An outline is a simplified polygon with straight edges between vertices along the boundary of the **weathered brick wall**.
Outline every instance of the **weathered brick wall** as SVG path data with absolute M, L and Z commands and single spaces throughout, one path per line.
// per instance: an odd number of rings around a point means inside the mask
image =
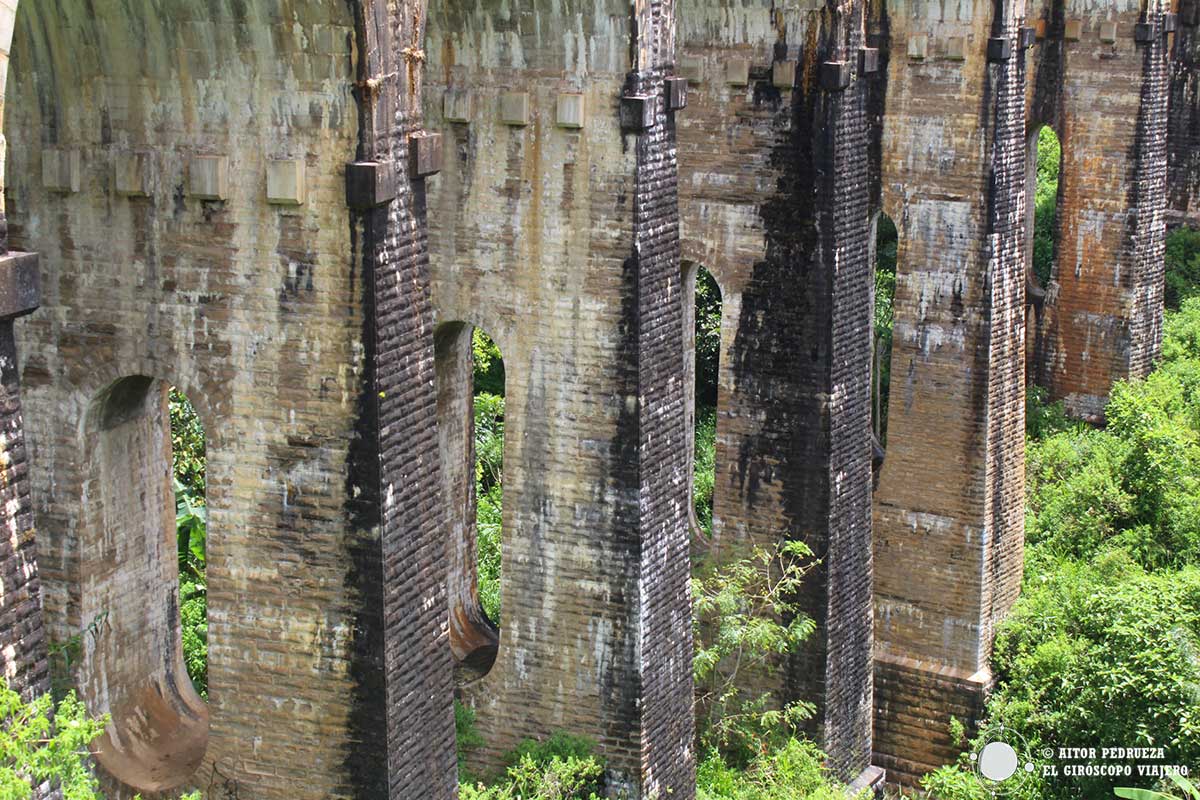
M 877 705 L 874 747 L 877 761 L 893 780 L 910 781 L 943 761 L 950 750 L 948 719 L 962 708 L 977 708 L 985 687 L 994 624 L 1015 598 L 1021 574 L 1023 401 L 1024 164 L 1023 53 L 1015 40 L 1022 9 L 978 3 L 931 16 L 917 6 L 889 7 L 887 18 L 890 53 L 882 152 L 883 208 L 898 225 L 899 239 L 888 444 L 875 506 Z M 1010 59 L 989 64 L 988 39 L 1007 39 L 1013 51 Z
M 863 5 L 849 4 L 824 12 L 815 7 L 785 11 L 735 3 L 692 3 L 681 8 L 681 70 L 696 82 L 680 131 L 681 212 L 685 258 L 709 268 L 721 284 L 723 307 L 714 537 L 719 552 L 734 553 L 739 542 L 772 546 L 782 538 L 805 540 L 822 561 L 806 580 L 802 606 L 818 623 L 818 632 L 787 667 L 785 685 L 772 687 L 784 697 L 809 699 L 819 708 L 812 725 L 838 773 L 851 779 L 871 762 L 871 608 L 869 387 L 871 266 L 868 251 L 869 182 L 867 100 L 874 77 L 859 72 L 859 52 L 865 43 Z M 826 61 L 849 62 L 853 77 L 844 90 L 822 88 L 822 69 Z
M 0 678 L 27 700 L 49 689 L 49 677 L 45 636 L 42 618 L 40 588 L 30 492 L 29 469 L 25 439 L 13 322 L 12 318 L 0 320 L 0 432 L 3 438 L 3 451 L 0 457 L 0 500 L 3 504 L 3 533 L 0 540 Z M 0 258 L 0 269 L 4 269 L 4 260 Z
M 648 3 L 634 8 L 639 36 L 631 41 L 628 5 L 536 4 L 509 12 L 482 5 L 434 2 L 428 11 L 426 119 L 445 136 L 445 167 L 429 190 L 433 294 L 442 340 L 460 323 L 480 327 L 496 340 L 504 357 L 506 381 L 503 526 L 502 620 L 497 657 L 487 676 L 462 689 L 487 744 L 474 756 L 477 766 L 491 765 L 523 737 L 543 737 L 560 728 L 594 738 L 609 762 L 611 784 L 630 792 L 692 793 L 686 472 L 682 382 L 670 379 L 682 371 L 682 312 L 675 217 L 674 126 L 661 97 L 672 54 L 670 4 Z M 471 451 L 448 429 L 443 438 L 451 497 L 467 497 Z M 645 134 L 620 128 L 619 104 L 622 93 L 649 95 L 655 122 Z M 452 563 L 470 569 L 471 502 L 451 501 L 457 552 Z M 439 369 L 444 397 L 466 397 L 465 377 L 450 346 Z M 475 614 L 469 589 L 450 608 L 455 621 Z M 462 401 L 447 404 L 449 425 L 461 425 Z M 452 586 L 471 587 L 474 577 L 452 574 Z
M 1167 39 L 1162 30 L 1163 3 L 1122 2 L 1103 12 L 1087 1 L 1030 4 L 1029 18 L 1040 34 L 1031 64 L 1029 81 L 1031 137 L 1043 125 L 1052 125 L 1062 142 L 1063 162 L 1058 204 L 1055 266 L 1038 319 L 1034 381 L 1050 389 L 1052 397 L 1065 400 L 1069 412 L 1095 421 L 1102 417 L 1110 386 L 1115 380 L 1144 375 L 1158 352 L 1161 336 L 1162 228 L 1166 205 L 1166 159 L 1168 66 Z M 1150 44 L 1135 41 L 1136 26 L 1145 20 L 1156 27 Z
M 107 611 L 107 624 L 74 673 L 97 714 L 121 693 L 143 691 L 156 674 L 172 684 L 167 707 L 157 709 L 140 757 L 123 711 L 103 743 L 101 761 L 149 789 L 187 776 L 152 777 L 147 758 L 179 750 L 178 726 L 207 729 L 207 748 L 185 746 L 185 759 L 204 758 L 190 782 L 267 797 L 383 796 L 384 775 L 362 767 L 385 762 L 385 742 L 378 660 L 370 650 L 371 629 L 381 629 L 379 530 L 353 498 L 378 495 L 350 465 L 365 371 L 363 278 L 344 201 L 343 163 L 354 159 L 360 118 L 352 93 L 355 19 L 341 0 L 275 3 L 62 1 L 23 3 L 17 19 L 6 129 L 10 144 L 8 193 L 14 245 L 44 253 L 45 310 L 19 332 L 48 635 L 61 642 Z M 208 433 L 210 725 L 178 710 L 191 691 L 179 674 L 172 514 L 160 408 L 146 420 L 142 448 L 111 453 L 103 471 L 93 472 L 95 434 L 86 422 L 106 388 L 133 375 L 179 386 L 195 403 Z M 268 204 L 266 174 L 271 159 L 295 159 L 305 165 L 303 205 Z M 190 180 L 199 156 L 226 157 L 227 181 L 223 199 L 200 199 Z M 163 577 L 144 581 L 132 553 L 116 570 L 99 569 L 105 554 L 136 546 L 134 534 L 147 537 L 138 555 Z M 141 156 L 142 176 L 124 171 Z

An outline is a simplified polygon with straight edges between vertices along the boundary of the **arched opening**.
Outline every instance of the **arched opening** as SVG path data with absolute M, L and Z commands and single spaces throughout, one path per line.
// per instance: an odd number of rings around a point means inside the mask
M 207 513 L 206 490 L 207 454 L 204 427 L 191 401 L 176 387 L 171 387 L 168 394 L 173 484 L 176 513 L 176 537 L 179 573 L 179 601 L 182 649 L 187 672 L 198 694 L 207 700 L 208 690 L 207 572 Z
M 441 324 L 435 332 L 435 354 L 438 400 L 439 436 L 444 497 L 450 511 L 451 559 L 449 574 L 450 644 L 458 669 L 459 684 L 479 679 L 490 671 L 498 653 L 501 618 L 501 544 L 503 528 L 503 488 L 505 376 L 502 354 L 492 338 L 480 329 L 461 321 Z
M 873 460 L 877 471 L 882 462 L 887 441 L 890 382 L 898 251 L 898 231 L 893 219 L 881 212 L 875 219 L 873 242 L 874 252 L 874 312 L 872 366 L 872 410 Z
M 721 289 L 712 274 L 698 264 L 684 263 L 685 348 L 688 377 L 692 390 L 688 395 L 688 423 L 692 433 L 689 456 L 692 505 L 690 511 L 693 533 L 708 539 L 713 536 L 716 455 L 716 440 L 721 342 L 722 300 Z
M 1029 174 L 1029 185 L 1033 186 L 1033 203 L 1027 203 L 1029 270 L 1036 286 L 1043 290 L 1053 278 L 1057 249 L 1057 210 L 1062 159 L 1061 141 L 1049 125 L 1040 127 L 1030 141 Z
M 80 617 L 91 624 L 83 637 L 74 677 L 82 698 L 92 715 L 110 714 L 111 722 L 96 746 L 98 763 L 121 782 L 142 792 L 166 791 L 184 784 L 201 763 L 208 741 L 208 707 L 189 675 L 180 616 L 186 602 L 190 611 L 189 635 L 197 636 L 205 627 L 196 617 L 197 593 L 202 590 L 204 560 L 191 551 L 194 544 L 202 548 L 205 531 L 196 531 L 197 520 L 185 521 L 188 554 L 181 553 L 180 509 L 177 504 L 171 388 L 166 382 L 147 376 L 131 376 L 113 383 L 92 402 L 83 425 L 87 507 L 80 524 Z M 189 402 L 178 416 L 193 427 L 179 431 L 193 454 L 203 453 L 203 429 Z M 203 467 L 193 464 L 185 469 L 194 488 L 203 478 Z M 197 667 L 207 667 L 203 652 L 190 650 Z M 201 568 L 185 576 L 179 569 L 183 563 Z M 181 580 L 191 585 L 187 602 L 181 592 Z
M 1026 240 L 1026 383 L 1037 383 L 1040 346 L 1039 333 L 1046 289 L 1055 278 L 1058 246 L 1058 217 L 1057 213 L 1062 165 L 1062 150 L 1059 138 L 1049 124 L 1037 128 L 1029 139 L 1027 165 Z

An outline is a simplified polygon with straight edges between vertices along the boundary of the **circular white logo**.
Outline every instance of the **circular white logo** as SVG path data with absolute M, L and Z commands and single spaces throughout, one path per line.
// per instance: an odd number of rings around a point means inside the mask
M 985 745 L 979 753 L 978 767 L 981 775 L 985 778 L 994 782 L 1001 782 L 1009 779 L 1017 772 L 1019 763 L 1018 755 L 1013 747 L 1005 742 L 999 741 L 993 741 Z

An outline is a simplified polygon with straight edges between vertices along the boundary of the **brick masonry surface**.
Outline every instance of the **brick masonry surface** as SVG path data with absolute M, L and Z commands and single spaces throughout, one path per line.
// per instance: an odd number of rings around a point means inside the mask
M 6 535 L 0 538 L 0 671 L 28 694 L 48 685 L 46 646 L 91 628 L 71 675 L 91 711 L 113 714 L 97 763 L 113 797 L 159 797 L 193 784 L 212 797 L 450 799 L 456 791 L 453 696 L 474 707 L 484 742 L 470 766 L 489 768 L 521 738 L 570 729 L 598 742 L 615 796 L 688 798 L 694 790 L 688 518 L 692 428 L 691 283 L 702 266 L 723 291 L 713 555 L 797 537 L 819 556 L 800 599 L 819 631 L 766 689 L 816 703 L 812 730 L 846 779 L 875 762 L 903 783 L 954 757 L 948 719 L 976 720 L 989 686 L 992 636 L 1018 593 L 1022 558 L 1024 386 L 1044 383 L 1078 415 L 1098 419 L 1112 381 L 1146 372 L 1160 347 L 1163 226 L 1196 217 L 1196 3 L 1140 5 L 969 0 L 952 8 L 852 0 L 770 7 L 742 0 L 518 3 L 355 0 L 0 1 L 0 59 L 7 144 L 0 246 L 41 254 L 43 308 L 24 321 L 0 323 L 0 473 Z M 181 661 L 166 401 L 170 385 L 188 394 L 205 425 L 209 454 L 209 699 L 192 690 Z M 506 364 L 502 620 L 498 633 L 477 607 L 468 333 L 477 326 L 498 342 Z M 870 432 L 872 230 L 882 210 L 900 231 L 888 447 L 873 495 Z M 1055 273 L 1043 288 L 1029 276 L 1031 140 L 1050 124 L 1064 144 Z M 413 178 L 412 136 L 441 134 L 441 173 Z M 345 165 L 357 160 L 377 179 L 372 198 L 346 197 Z M 667 78 L 689 78 L 688 107 L 668 108 Z

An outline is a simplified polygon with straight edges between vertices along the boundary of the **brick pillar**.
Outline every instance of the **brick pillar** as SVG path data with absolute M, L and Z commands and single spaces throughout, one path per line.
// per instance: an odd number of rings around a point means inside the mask
M 636 377 L 637 410 L 636 427 L 638 594 L 635 622 L 639 640 L 637 671 L 639 690 L 641 772 L 637 796 L 690 798 L 695 796 L 695 784 L 690 575 L 689 481 L 687 443 L 691 435 L 686 411 L 684 354 L 680 334 L 684 317 L 680 256 L 675 113 L 669 107 L 667 83 L 674 59 L 672 4 L 653 0 L 640 6 L 637 70 L 629 75 L 626 94 L 647 98 L 653 105 L 653 125 L 638 135 L 634 184 L 633 255 L 626 263 L 627 290 L 634 293 Z
M 32 312 L 38 307 L 40 291 L 37 255 L 7 252 L 0 256 L 0 455 L 0 505 L 3 527 L 0 537 L 0 676 L 27 700 L 49 690 L 49 676 L 31 502 L 16 349 L 13 327 L 15 318 Z
M 363 597 L 358 622 L 360 694 L 352 711 L 360 748 L 351 767 L 361 778 L 360 797 L 451 799 L 457 793 L 451 652 L 448 639 L 447 544 L 439 468 L 433 326 L 426 236 L 424 175 L 410 165 L 410 145 L 420 130 L 421 66 L 419 56 L 424 34 L 424 2 L 390 4 L 374 0 L 359 7 L 360 80 L 357 89 L 362 123 L 359 162 L 347 168 L 347 200 L 357 210 L 355 224 L 366 291 L 364 344 L 368 351 L 360 409 L 360 438 L 355 444 L 352 470 L 358 473 L 357 527 L 378 530 L 378 539 L 365 538 L 359 545 L 355 573 Z
M 1044 75 L 1046 65 L 1038 63 L 1037 106 L 1044 122 L 1055 122 L 1042 108 L 1051 104 L 1045 94 L 1053 93 L 1063 153 L 1055 269 L 1047 292 L 1039 326 L 1036 382 L 1048 388 L 1053 398 L 1064 400 L 1070 414 L 1094 421 L 1101 420 L 1113 382 L 1147 374 L 1161 346 L 1162 267 L 1167 196 L 1167 156 L 1169 73 L 1166 3 L 1155 1 L 1145 13 L 1127 12 L 1118 20 L 1111 48 L 1117 57 L 1103 58 L 1063 31 L 1070 20 L 1051 20 L 1047 39 L 1040 45 L 1039 63 L 1056 51 L 1056 75 Z M 1099 111 L 1088 98 L 1096 91 L 1104 91 L 1107 102 Z M 1100 26 L 1096 19 L 1082 20 L 1088 37 Z M 1110 87 L 1121 85 L 1139 88 L 1114 93 Z
M 958 755 L 948 729 L 952 716 L 969 725 L 978 719 L 991 681 L 988 665 L 996 623 L 1008 610 L 1019 592 L 1023 553 L 1025 104 L 1025 55 L 1017 36 L 1024 12 L 1019 0 L 975 19 L 980 47 L 968 54 L 962 67 L 970 83 L 930 87 L 898 110 L 884 146 L 885 204 L 896 199 L 898 183 L 913 189 L 902 207 L 889 209 L 898 224 L 900 239 L 888 448 L 876 501 L 876 761 L 893 780 L 909 784 Z M 908 113 L 921 116 L 920 103 L 948 92 L 984 97 L 983 127 L 953 133 L 964 142 L 981 137 L 986 146 L 982 159 L 963 151 L 952 175 L 917 159 L 914 169 L 888 165 L 888 148 L 921 149 L 921 143 L 903 142 Z M 900 34 L 891 42 L 893 63 L 907 61 L 910 37 L 923 35 L 927 19 L 899 19 Z M 916 189 L 936 192 L 943 186 L 958 195 L 922 196 Z
M 871 764 L 872 560 L 870 542 L 870 300 L 873 284 L 868 252 L 868 142 L 867 99 L 874 76 L 860 73 L 859 52 L 864 42 L 861 4 L 838 3 L 837 23 L 817 32 L 817 48 L 807 48 L 791 94 L 790 129 L 780 135 L 770 161 L 780 169 L 779 191 L 760 207 L 766 236 L 765 258 L 754 264 L 741 293 L 738 324 L 728 356 L 735 389 L 729 396 L 729 464 L 739 506 L 725 505 L 724 535 L 771 547 L 783 538 L 805 541 L 820 561 L 804 581 L 800 607 L 817 622 L 817 631 L 787 665 L 783 696 L 811 701 L 818 708 L 811 727 L 838 775 L 850 781 Z

